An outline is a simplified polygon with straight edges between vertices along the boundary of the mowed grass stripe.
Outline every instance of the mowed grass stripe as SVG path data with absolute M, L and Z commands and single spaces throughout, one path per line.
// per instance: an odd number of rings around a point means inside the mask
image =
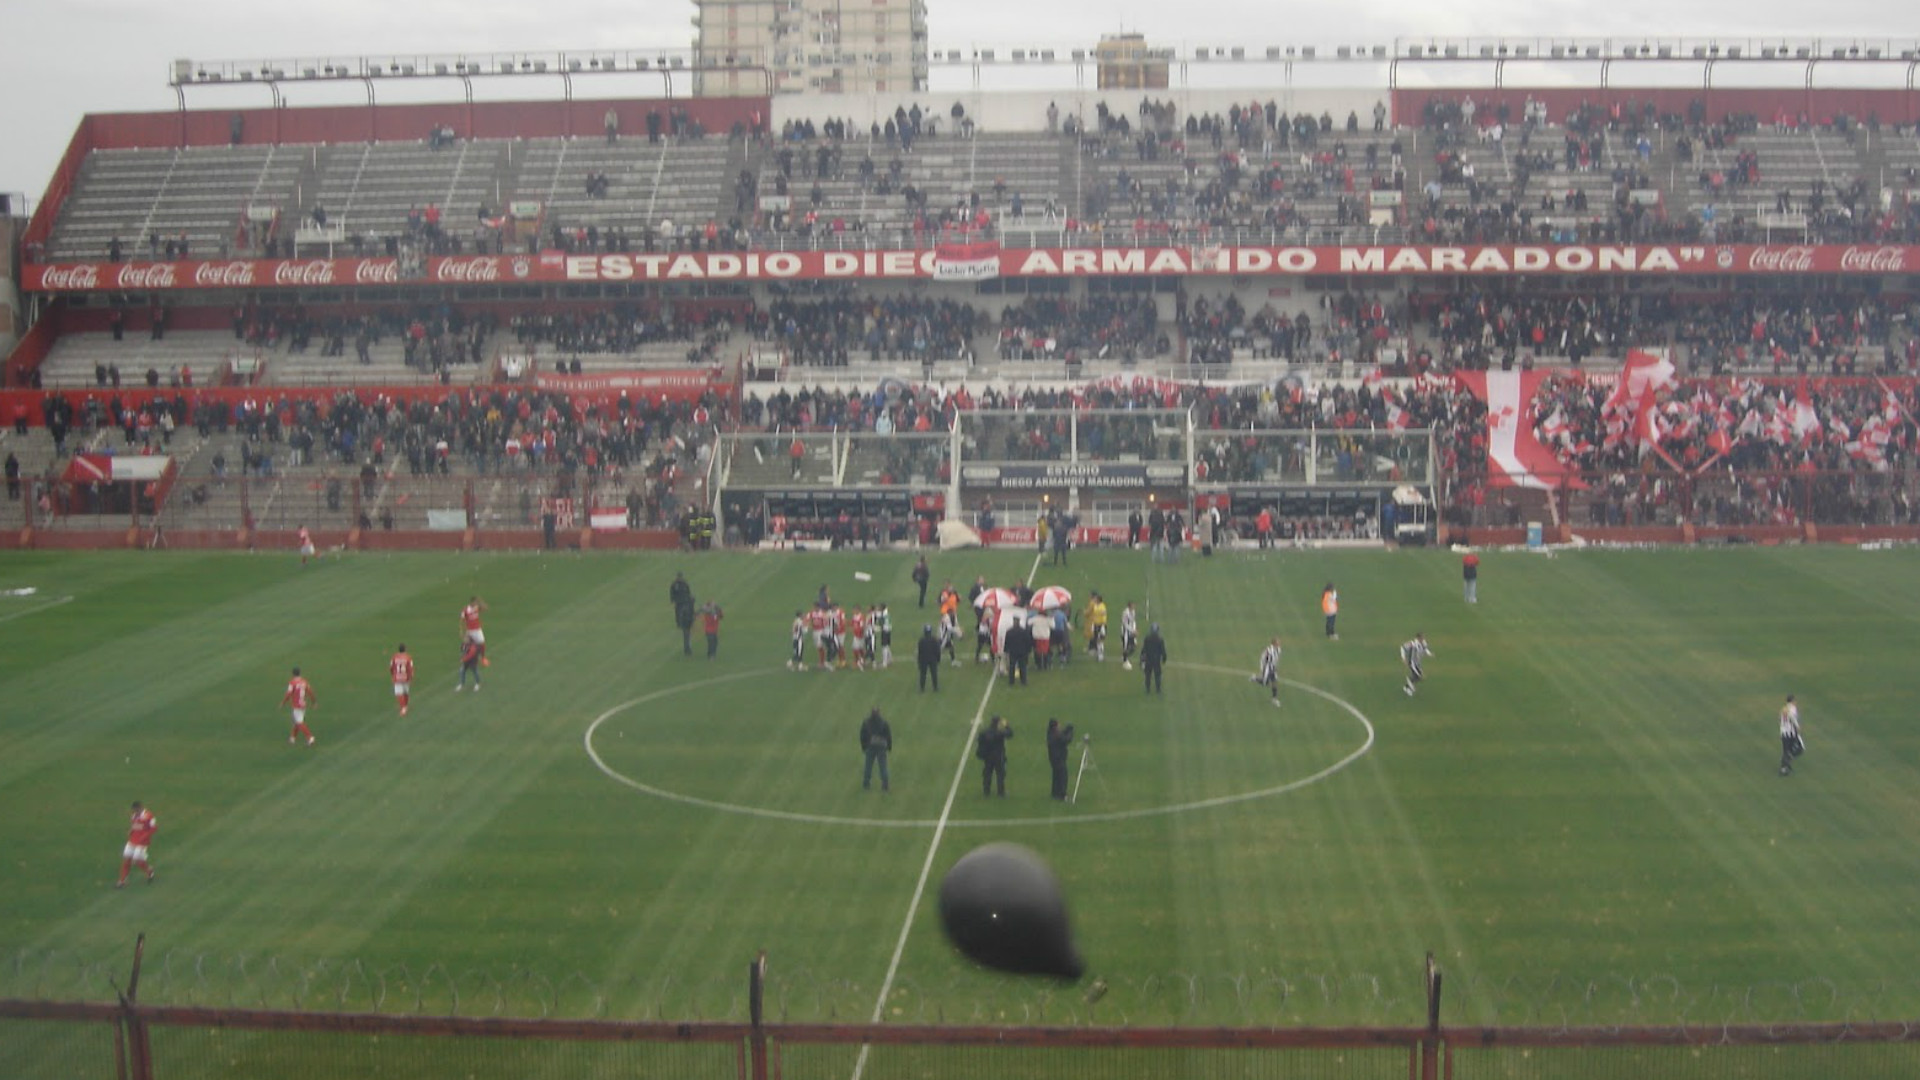
M 38 769 L 45 768 L 89 742 L 111 738 L 169 713 L 191 708 L 209 687 L 258 668 L 269 649 L 295 656 L 308 644 L 322 641 L 361 620 L 368 609 L 400 603 L 412 592 L 387 576 L 348 565 L 332 565 L 303 575 L 293 564 L 285 578 L 272 573 L 252 578 L 252 589 L 235 594 L 217 593 L 215 603 L 196 606 L 193 594 L 128 592 L 97 602 L 132 606 L 151 622 L 48 662 L 8 685 L 14 707 L 0 737 L 0 790 Z M 99 611 L 81 612 L 76 603 L 76 617 L 99 618 Z
M 563 702 L 572 677 L 561 656 L 596 667 L 611 667 L 616 639 L 603 637 L 605 654 L 594 655 L 590 641 L 559 644 L 549 631 L 582 617 L 563 602 L 523 633 L 493 629 L 492 694 L 455 699 L 448 683 L 422 673 L 414 715 L 403 721 L 385 714 L 391 707 L 381 670 L 365 671 L 367 689 L 357 694 L 342 684 L 313 711 L 313 724 L 324 740 L 318 750 L 288 747 L 276 730 L 250 727 L 248 771 L 272 781 L 219 820 L 172 822 L 169 877 L 213 879 L 192 907 L 171 909 L 177 923 L 155 920 L 156 939 L 190 952 L 239 941 L 278 942 L 276 947 L 318 957 L 352 949 L 399 906 L 440 861 L 457 856 L 464 841 L 485 826 L 510 794 L 539 775 L 538 762 L 572 747 L 564 731 L 554 730 L 550 739 L 528 738 L 529 729 L 575 722 L 571 708 L 542 708 L 543 703 Z M 610 591 L 583 603 L 618 604 L 618 593 Z M 519 684 L 513 693 L 499 693 L 508 671 Z M 380 709 L 379 721 L 368 723 L 367 708 Z
M 1772 680 L 1744 657 L 1718 648 L 1710 637 L 1676 641 L 1626 576 L 1637 568 L 1602 560 L 1561 559 L 1552 585 L 1559 601 L 1580 603 L 1582 636 L 1579 649 L 1515 651 L 1599 715 L 1593 729 L 1630 768 L 1632 780 L 1663 812 L 1664 826 L 1688 838 L 1700 857 L 1739 884 L 1740 909 L 1773 932 L 1748 946 L 1795 956 L 1806 970 L 1832 970 L 1836 953 L 1861 963 L 1873 949 L 1866 941 L 1823 940 L 1813 930 L 1831 907 L 1833 876 L 1846 870 L 1825 857 L 1819 844 L 1785 849 L 1761 843 L 1761 835 L 1805 813 L 1804 795 L 1781 788 L 1765 764 L 1774 741 L 1768 717 L 1779 697 L 1768 693 L 1746 714 L 1743 689 Z M 1751 778 L 1751 784 L 1718 798 L 1712 791 L 1724 773 Z M 1615 910 L 1609 916 L 1625 925 L 1642 914 Z M 1677 654 L 1690 657 L 1683 672 L 1664 663 Z

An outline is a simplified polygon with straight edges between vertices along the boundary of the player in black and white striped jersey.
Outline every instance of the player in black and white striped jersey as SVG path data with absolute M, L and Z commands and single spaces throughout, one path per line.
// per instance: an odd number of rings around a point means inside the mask
M 1139 646 L 1138 625 L 1137 616 L 1133 602 L 1128 602 L 1121 615 L 1122 659 L 1122 669 L 1132 670 L 1131 658 Z
M 803 612 L 797 611 L 791 629 L 791 653 L 788 665 L 789 670 L 800 671 L 806 669 L 805 652 L 805 644 L 809 629 L 808 622 Z
M 1792 760 L 1805 751 L 1801 735 L 1799 711 L 1794 695 L 1788 695 L 1779 713 L 1779 720 L 1782 749 L 1779 773 L 1782 777 L 1792 775 Z
M 1433 653 L 1425 638 L 1424 633 L 1417 633 L 1414 638 L 1400 645 L 1400 656 L 1406 669 L 1406 679 L 1403 689 L 1405 694 L 1411 697 L 1415 694 L 1416 685 L 1423 679 L 1423 661 Z
M 1282 648 L 1277 637 L 1270 640 L 1270 644 L 1264 649 L 1259 658 L 1259 671 L 1251 680 L 1270 689 L 1272 704 L 1277 707 L 1281 706 L 1278 696 L 1278 668 L 1282 653 Z

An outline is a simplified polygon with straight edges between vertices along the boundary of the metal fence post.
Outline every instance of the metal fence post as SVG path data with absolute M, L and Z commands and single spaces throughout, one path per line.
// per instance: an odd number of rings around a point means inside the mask
M 750 1058 L 751 1080 L 768 1080 L 768 1042 L 764 1025 L 764 981 L 767 958 L 765 951 L 761 951 L 750 965 L 749 1003 L 751 1031 L 750 1040 Z
M 153 1080 L 153 1073 L 150 1042 L 146 1023 L 136 1012 L 138 983 L 144 950 L 144 932 L 136 938 L 135 953 L 126 991 L 118 995 L 122 1009 L 123 1024 L 132 1080 Z
M 1440 1015 L 1442 975 L 1435 963 L 1433 955 L 1430 951 L 1426 957 L 1427 1033 L 1421 1045 L 1421 1080 L 1439 1080 L 1439 1050 L 1441 1038 Z

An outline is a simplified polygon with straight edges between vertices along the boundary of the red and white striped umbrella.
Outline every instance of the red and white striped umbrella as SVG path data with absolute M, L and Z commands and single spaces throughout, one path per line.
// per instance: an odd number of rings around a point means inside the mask
M 977 608 L 983 608 L 990 606 L 1003 610 L 1016 606 L 1018 602 L 1018 596 L 1010 590 L 1003 588 L 996 587 L 984 589 L 976 598 L 973 605 Z
M 1058 586 L 1047 586 L 1038 590 L 1033 594 L 1031 603 L 1034 608 L 1045 610 L 1063 607 L 1071 607 L 1073 597 L 1066 588 Z

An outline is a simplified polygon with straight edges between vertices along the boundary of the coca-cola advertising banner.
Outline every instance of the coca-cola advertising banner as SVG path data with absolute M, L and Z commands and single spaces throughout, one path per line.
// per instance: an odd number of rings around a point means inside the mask
M 996 275 L 1005 277 L 1397 275 L 1467 274 L 1472 275 L 1901 274 L 1920 270 L 1920 247 L 1898 245 L 1537 245 L 1277 247 L 1144 247 L 1000 249 Z M 392 257 L 367 258 L 36 264 L 24 268 L 23 288 L 40 292 L 145 291 L 519 283 L 805 280 L 933 280 L 943 277 L 941 253 L 929 249 L 872 251 L 629 253 L 605 254 L 472 255 L 433 257 L 407 266 Z

